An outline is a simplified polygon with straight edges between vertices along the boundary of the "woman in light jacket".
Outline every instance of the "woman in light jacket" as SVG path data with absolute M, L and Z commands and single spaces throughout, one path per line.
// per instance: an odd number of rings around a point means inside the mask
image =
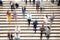
M 16 26 L 15 31 L 15 40 L 20 40 L 20 26 Z

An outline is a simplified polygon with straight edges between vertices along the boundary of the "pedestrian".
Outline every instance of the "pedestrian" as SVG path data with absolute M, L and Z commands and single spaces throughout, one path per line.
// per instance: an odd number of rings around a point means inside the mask
M 54 12 L 50 17 L 50 23 L 51 21 L 50 25 L 51 27 L 53 20 L 54 22 L 55 15 L 54 17 Z
M 30 23 L 32 18 L 32 16 L 31 13 L 27 14 L 27 18 L 28 24 L 30 27 Z
M 49 19 L 48 20 L 48 15 L 46 15 L 45 17 L 44 15 L 43 25 L 47 27 Z
M 47 28 L 44 30 L 46 30 L 45 33 L 45 34 L 47 38 L 47 40 L 49 40 L 50 32 L 50 27 L 48 25 Z
M 22 8 L 22 13 L 24 17 L 26 11 L 26 7 L 24 5 Z
M 11 11 L 9 9 L 7 12 L 7 17 L 9 24 L 11 21 Z
M 44 5 L 44 1 L 42 0 L 40 2 L 40 11 L 42 11 Z
M 13 40 L 13 36 L 11 32 L 9 32 L 8 35 L 9 40 Z
M 40 4 L 39 0 L 36 2 L 36 8 L 37 14 L 39 11 L 39 4 Z
M 14 10 L 12 13 L 13 14 L 13 18 L 16 23 L 17 20 L 17 14 Z
M 42 35 L 45 30 L 43 23 L 42 26 L 40 29 L 41 32 L 40 35 L 41 33 L 40 40 L 42 40 Z
M 34 30 L 36 34 L 36 32 L 37 28 L 36 30 L 38 22 L 37 20 L 34 20 L 33 25 Z
M 16 26 L 15 33 L 15 40 L 20 40 L 20 26 Z

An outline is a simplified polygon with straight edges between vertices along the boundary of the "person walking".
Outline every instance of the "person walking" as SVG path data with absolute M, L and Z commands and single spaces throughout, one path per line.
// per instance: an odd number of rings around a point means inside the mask
M 53 20 L 54 22 L 55 15 L 54 17 L 54 12 L 50 17 L 50 23 L 51 21 L 50 25 L 51 27 Z
M 24 17 L 26 11 L 26 7 L 24 5 L 22 8 L 22 13 Z
M 8 36 L 9 40 L 13 40 L 13 36 L 11 32 L 8 32 Z
M 32 16 L 31 13 L 27 14 L 27 18 L 28 24 L 30 27 L 30 23 L 32 18 Z
M 36 34 L 36 30 L 38 22 L 39 21 L 35 20 L 34 19 L 33 26 L 35 32 Z
M 20 33 L 19 35 L 20 31 L 20 26 L 16 26 L 15 33 L 15 40 L 20 40 Z

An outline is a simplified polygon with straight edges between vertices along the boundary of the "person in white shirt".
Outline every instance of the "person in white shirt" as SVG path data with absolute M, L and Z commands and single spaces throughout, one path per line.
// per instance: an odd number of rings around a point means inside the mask
M 44 1 L 42 0 L 40 2 L 40 11 L 42 11 L 44 5 Z
M 31 13 L 27 14 L 27 18 L 28 24 L 30 27 L 30 23 L 32 18 L 32 16 Z
M 45 30 L 45 34 L 47 38 L 47 40 L 49 40 L 50 32 L 50 27 L 48 25 L 47 28 Z
M 21 31 L 20 26 L 16 26 L 15 31 L 15 40 L 20 40 L 20 29 Z
M 43 23 L 45 27 L 47 27 L 49 19 L 48 20 L 48 15 L 44 16 L 44 18 Z

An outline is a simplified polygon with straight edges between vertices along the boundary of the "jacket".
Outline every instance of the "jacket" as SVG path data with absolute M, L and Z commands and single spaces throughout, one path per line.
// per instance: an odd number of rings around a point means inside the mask
M 33 23 L 34 27 L 35 28 L 36 28 L 38 23 L 36 19 Z

